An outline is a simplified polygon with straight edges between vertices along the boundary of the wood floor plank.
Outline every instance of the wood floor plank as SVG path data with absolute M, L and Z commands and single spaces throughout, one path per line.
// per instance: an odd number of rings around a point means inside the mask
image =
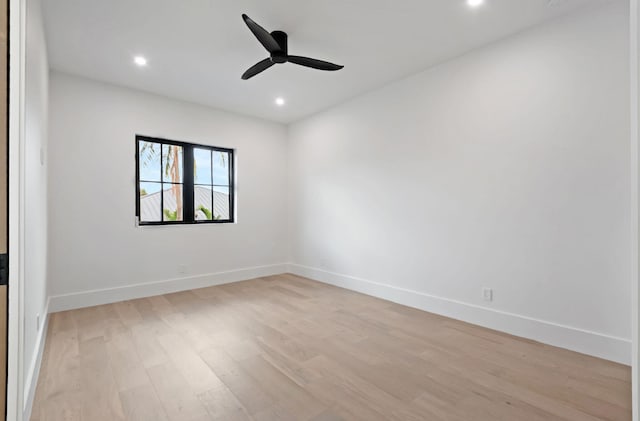
M 252 377 L 247 375 L 233 359 L 221 348 L 210 348 L 201 353 L 202 358 L 211 368 L 224 384 L 238 399 L 250 415 L 256 414 L 270 409 L 274 404 L 273 400 L 257 383 Z
M 371 421 L 379 420 L 478 421 L 592 421 L 599 420 L 626 421 L 631 419 L 631 368 L 417 310 L 288 274 L 52 314 L 34 403 L 31 421 L 184 421 Z
M 241 363 L 242 368 L 249 376 L 253 377 L 263 390 L 272 397 L 276 407 L 281 408 L 289 413 L 294 414 L 299 419 L 307 420 L 317 416 L 327 409 L 320 401 L 281 372 L 261 356 L 257 356 L 243 360 Z
M 206 409 L 212 421 L 249 421 L 251 418 L 248 412 L 233 393 L 225 386 L 199 393 L 198 397 Z
M 169 419 L 173 421 L 194 421 L 208 418 L 208 413 L 205 407 L 195 394 L 190 389 L 188 383 L 175 366 L 170 362 L 147 369 L 156 392 Z
M 220 379 L 213 373 L 211 369 L 198 354 L 197 351 L 189 347 L 183 337 L 176 333 L 158 336 L 158 341 L 173 363 L 182 374 L 195 394 L 220 387 L 221 383 Z
M 76 310 L 71 313 L 77 326 L 78 341 L 82 341 L 89 340 L 94 338 L 104 336 L 105 332 L 105 326 L 104 322 L 106 318 L 103 312 L 104 310 L 104 306 L 97 306 L 95 307 L 89 307 Z
M 116 303 L 111 306 L 115 309 L 121 320 L 125 325 L 130 326 L 143 322 L 143 318 L 139 311 L 137 310 L 136 306 L 135 301 L 125 301 L 123 302 Z
M 113 376 L 106 346 L 103 338 L 99 337 L 80 343 L 80 369 L 83 388 L 82 393 L 82 415 L 83 419 L 99 421 L 124 421 L 124 413 L 120 399 L 118 386 Z
M 120 397 L 124 410 L 126 421 L 169 421 L 161 403 L 152 385 L 150 384 L 120 392 Z
M 115 336 L 106 342 L 106 346 L 109 362 L 111 364 L 112 370 L 120 391 L 125 391 L 131 389 L 150 385 L 150 381 L 142 359 L 139 355 L 132 338 L 131 331 L 127 333 Z
M 47 340 L 46 354 L 47 364 L 40 370 L 44 370 L 44 382 L 37 391 L 40 400 L 36 405 L 39 421 L 82 421 L 82 407 L 83 389 L 80 362 L 78 335 L 75 330 L 68 330 L 57 332 L 50 330 Z

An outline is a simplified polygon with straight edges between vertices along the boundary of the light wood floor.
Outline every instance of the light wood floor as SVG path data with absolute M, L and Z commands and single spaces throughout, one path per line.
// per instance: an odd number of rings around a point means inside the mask
M 50 320 L 48 338 L 31 421 L 172 420 L 180 421 L 289 420 L 301 421 L 358 420 L 471 420 L 631 420 L 630 371 L 628 367 L 536 343 L 290 275 L 282 275 L 239 283 L 53 314 Z

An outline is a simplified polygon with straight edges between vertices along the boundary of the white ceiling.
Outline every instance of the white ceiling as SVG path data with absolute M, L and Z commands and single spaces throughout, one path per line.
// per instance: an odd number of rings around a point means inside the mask
M 466 0 L 192 0 L 47 0 L 43 2 L 51 67 L 58 70 L 202 104 L 285 123 L 297 120 L 367 91 L 526 28 L 590 4 L 607 0 L 486 0 L 486 4 L 473 10 L 466 6 Z M 288 32 L 290 54 L 309 56 L 345 65 L 345 69 L 337 72 L 322 72 L 290 64 L 278 65 L 248 81 L 239 78 L 246 69 L 268 55 L 241 20 L 241 13 L 246 13 L 269 31 L 279 29 Z M 147 68 L 138 68 L 133 63 L 133 57 L 139 54 L 149 59 Z M 278 95 L 287 99 L 285 107 L 275 107 L 274 100 Z

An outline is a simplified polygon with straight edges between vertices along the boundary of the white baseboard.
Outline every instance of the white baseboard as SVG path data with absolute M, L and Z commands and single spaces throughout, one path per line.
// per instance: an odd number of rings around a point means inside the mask
M 501 311 L 459 301 L 435 296 L 420 292 L 349 276 L 295 264 L 289 264 L 289 272 L 301 276 L 419 309 L 470 323 L 505 332 L 517 336 L 628 365 L 631 365 L 631 343 L 629 339 L 620 338 L 516 314 Z
M 41 325 L 38 334 L 35 345 L 35 351 L 29 366 L 29 370 L 24 382 L 23 407 L 23 420 L 30 420 L 34 400 L 42 361 L 43 353 L 45 347 L 48 328 L 49 318 L 50 299 L 48 299 L 44 312 L 42 313 L 44 317 L 44 321 Z
M 279 274 L 286 272 L 288 267 L 285 263 L 266 266 L 246 268 L 235 270 L 201 275 L 182 278 L 130 285 L 120 287 L 85 291 L 60 295 L 50 296 L 50 313 L 117 302 L 188 290 L 201 288 Z

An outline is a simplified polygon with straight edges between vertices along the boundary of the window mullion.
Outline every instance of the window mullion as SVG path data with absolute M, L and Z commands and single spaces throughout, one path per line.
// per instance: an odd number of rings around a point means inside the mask
M 216 154 L 215 154 L 213 149 L 212 148 L 209 152 L 211 155 L 211 220 L 214 221 L 216 220 L 216 197 L 215 188 L 213 184 L 215 181 L 213 178 L 214 171 L 213 170 L 213 166 L 215 165 L 214 161 L 216 158 Z
M 165 222 L 164 209 L 164 178 L 163 157 L 164 151 L 163 144 L 159 144 L 160 152 L 159 164 L 160 168 L 160 196 L 161 200 L 160 213 L 160 221 L 164 223 Z
M 183 146 L 183 166 L 184 170 L 183 179 L 184 182 L 183 187 L 183 220 L 187 223 L 193 223 L 195 219 L 194 204 L 195 200 L 194 191 L 194 147 L 185 143 Z

